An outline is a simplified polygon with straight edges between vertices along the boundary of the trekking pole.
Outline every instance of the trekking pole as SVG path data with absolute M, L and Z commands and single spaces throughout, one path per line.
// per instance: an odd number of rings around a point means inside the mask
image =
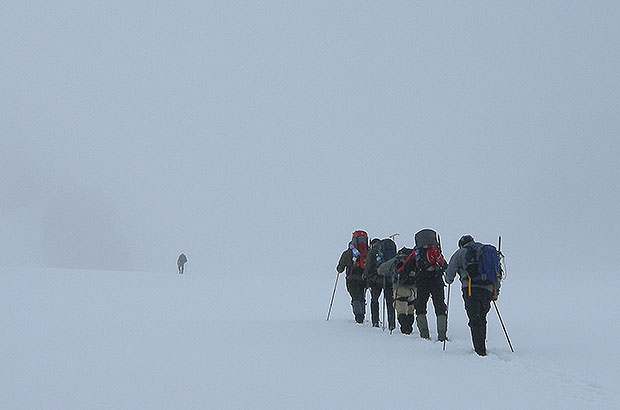
M 447 321 L 449 309 L 450 298 L 450 294 L 451 284 L 448 284 L 448 293 L 447 300 L 446 319 L 446 331 L 447 329 Z M 445 340 L 444 338 L 443 345 L 443 349 L 441 350 L 445 351 L 446 345 L 446 343 L 447 335 Z
M 366 314 L 366 308 L 367 302 L 365 301 L 369 300 L 368 296 L 370 288 L 366 287 L 364 291 L 364 315 L 365 319 L 363 325 L 364 328 L 365 326 L 365 325 L 368 321 L 368 317 Z M 372 304 L 372 293 L 370 298 L 371 302 Z
M 326 321 L 327 320 L 328 321 L 330 317 L 331 312 L 335 294 L 339 277 L 339 275 L 341 274 L 337 273 L 336 279 L 331 299 Z
M 451 284 L 448 284 L 448 292 L 446 308 L 446 334 L 447 332 L 447 321 L 449 308 L 450 298 L 450 294 Z M 437 236 L 440 252 L 442 252 L 441 241 L 440 235 L 438 233 Z M 444 339 L 443 344 L 442 350 L 445 351 L 446 347 L 446 339 Z
M 501 246 L 502 240 L 501 236 L 499 236 L 498 243 L 498 256 L 500 260 L 501 275 L 502 280 L 506 278 L 507 274 L 506 263 L 505 256 L 501 251 Z M 501 267 L 502 263 L 504 267 Z
M 495 300 L 493 300 L 493 304 L 497 313 L 499 319 L 504 332 L 508 343 L 511 350 L 514 354 L 514 350 L 512 345 L 505 327 L 499 311 L 496 304 Z M 500 258 L 503 258 L 503 254 L 501 252 L 501 234 L 498 239 L 498 251 Z M 501 271 L 501 267 L 500 265 L 500 269 Z
M 511 350 L 514 354 L 514 350 L 512 345 L 505 327 L 499 311 L 497 307 L 496 303 L 493 299 L 493 304 L 497 313 L 499 319 L 504 332 L 508 343 Z
M 385 330 L 385 326 L 386 306 L 386 278 L 384 274 L 383 281 L 383 331 Z M 395 237 L 400 235 L 399 233 L 395 233 L 387 237 L 391 239 L 391 240 L 395 242 Z M 390 335 L 392 334 L 392 330 L 390 330 Z
M 386 307 L 386 298 L 385 294 L 386 290 L 385 291 L 386 285 L 385 275 L 384 277 L 383 275 L 383 301 L 382 306 L 383 304 L 382 313 L 383 311 L 382 320 L 382 331 L 386 330 L 385 329 L 385 325 Z

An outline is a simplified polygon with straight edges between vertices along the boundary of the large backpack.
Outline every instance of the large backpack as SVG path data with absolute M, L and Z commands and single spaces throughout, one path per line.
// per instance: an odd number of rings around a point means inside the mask
M 352 251 L 354 255 L 354 268 L 364 269 L 368 251 L 368 235 L 365 231 L 361 230 L 356 230 L 353 234 L 352 240 L 349 247 Z
M 395 257 L 392 265 L 392 269 L 391 273 L 394 284 L 403 285 L 411 285 L 415 284 L 415 271 L 401 272 L 399 276 L 399 271 L 405 264 L 413 252 L 413 249 L 402 247 L 398 252 Z
M 439 246 L 439 240 L 436 231 L 429 229 L 423 229 L 416 233 L 414 237 L 414 241 L 416 246 L 432 245 Z
M 446 263 L 445 259 L 439 247 L 435 245 L 424 245 L 414 247 L 415 257 L 416 269 L 420 278 L 436 276 L 442 273 Z
M 500 277 L 501 268 L 500 264 L 499 253 L 495 246 L 488 244 L 467 244 L 466 262 L 466 267 L 471 283 L 486 285 L 496 285 Z
M 431 229 L 423 229 L 414 235 L 415 245 L 414 249 L 416 270 L 419 278 L 426 278 L 438 276 L 442 274 L 446 264 L 445 258 L 442 254 L 437 233 Z
M 379 244 L 377 251 L 377 258 L 378 266 L 387 261 L 395 257 L 397 253 L 397 248 L 395 243 L 391 238 L 387 238 L 382 240 Z

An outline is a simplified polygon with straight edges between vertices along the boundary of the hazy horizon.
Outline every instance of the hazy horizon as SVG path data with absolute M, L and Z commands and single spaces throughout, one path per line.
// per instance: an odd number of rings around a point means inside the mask
M 535 266 L 557 276 L 594 270 L 616 275 L 620 267 L 612 258 L 619 251 L 620 139 L 620 3 L 608 1 L 589 3 L 541 2 L 453 4 L 340 2 L 336 4 L 290 4 L 283 2 L 193 2 L 188 5 L 114 2 L 95 4 L 68 1 L 27 3 L 10 1 L 0 16 L 3 35 L 2 91 L 0 209 L 3 237 L 0 248 L 0 266 L 46 266 L 123 270 L 174 270 L 178 253 L 188 254 L 188 273 L 246 270 L 276 266 L 316 265 L 317 274 L 331 274 L 353 230 L 360 228 L 380 237 L 399 232 L 398 246 L 411 245 L 414 232 L 430 226 L 441 234 L 446 256 L 451 255 L 461 234 L 469 233 L 485 243 L 502 236 L 510 275 L 530 277 Z

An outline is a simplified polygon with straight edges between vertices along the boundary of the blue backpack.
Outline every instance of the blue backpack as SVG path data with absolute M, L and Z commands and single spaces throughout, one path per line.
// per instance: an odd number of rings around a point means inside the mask
M 464 245 L 468 250 L 466 258 L 466 267 L 472 283 L 484 285 L 496 285 L 500 277 L 501 268 L 500 264 L 499 253 L 495 246 L 488 244 Z
M 397 252 L 397 248 L 395 242 L 391 239 L 387 238 L 380 241 L 377 253 L 377 258 L 378 266 L 384 262 L 395 257 Z

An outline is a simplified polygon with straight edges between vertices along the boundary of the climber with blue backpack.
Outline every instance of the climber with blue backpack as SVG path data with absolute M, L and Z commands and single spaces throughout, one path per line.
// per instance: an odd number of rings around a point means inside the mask
M 463 235 L 458 242 L 459 249 L 452 255 L 445 274 L 446 283 L 451 284 L 458 272 L 462 286 L 462 290 L 465 307 L 469 322 L 474 350 L 479 356 L 486 356 L 486 343 L 487 315 L 490 309 L 491 301 L 497 300 L 502 277 L 502 270 L 500 264 L 500 254 L 495 246 L 476 242 L 471 235 Z
M 367 286 L 370 290 L 371 294 L 371 318 L 373 327 L 379 327 L 379 299 L 383 291 L 384 298 L 384 305 L 387 309 L 389 330 L 392 331 L 395 327 L 395 314 L 392 284 L 391 279 L 386 281 L 386 276 L 379 274 L 378 269 L 382 264 L 396 256 L 396 244 L 392 239 L 388 238 L 382 240 L 378 238 L 374 238 L 370 243 L 370 249 L 368 253 L 363 275 Z

